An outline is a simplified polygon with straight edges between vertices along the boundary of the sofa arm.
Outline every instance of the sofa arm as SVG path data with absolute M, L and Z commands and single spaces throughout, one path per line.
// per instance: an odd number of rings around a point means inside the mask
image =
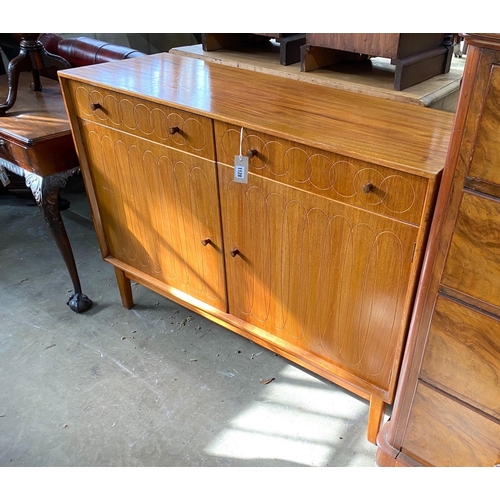
M 131 48 L 125 47 L 86 37 L 79 37 L 77 38 L 63 39 L 58 42 L 58 55 L 67 60 L 73 67 L 83 66 L 123 59 L 145 56 L 146 54 Z

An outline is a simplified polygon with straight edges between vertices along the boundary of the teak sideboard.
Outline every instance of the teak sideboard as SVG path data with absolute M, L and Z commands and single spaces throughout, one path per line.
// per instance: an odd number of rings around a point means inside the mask
M 384 466 L 500 466 L 500 134 L 500 34 L 465 35 L 468 46 L 464 77 L 447 163 L 444 172 L 419 288 L 399 387 L 390 422 L 386 423 L 378 437 L 377 464 Z
M 432 212 L 449 141 L 453 117 L 448 113 L 168 54 L 161 54 L 136 59 L 62 71 L 59 75 L 103 258 L 114 266 L 123 306 L 132 308 L 131 279 L 252 340 L 370 401 L 368 440 L 375 442 L 387 403 L 392 403 Z M 240 155 L 248 157 L 248 183 L 235 182 L 234 166 Z

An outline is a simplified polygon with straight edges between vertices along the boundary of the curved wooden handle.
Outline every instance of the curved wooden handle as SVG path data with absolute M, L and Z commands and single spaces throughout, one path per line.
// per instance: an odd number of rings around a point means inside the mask
M 176 126 L 173 126 L 169 128 L 169 132 L 172 136 L 173 135 L 177 133 L 180 133 L 180 128 Z
M 102 104 L 98 103 L 91 103 L 91 108 L 94 112 L 95 111 L 98 109 L 103 109 Z
M 254 149 L 251 149 L 247 151 L 246 156 L 249 158 L 251 158 L 257 155 L 258 153 L 258 151 Z
M 240 253 L 239 249 L 235 248 L 229 252 L 232 257 L 236 257 L 239 253 L 240 255 Z
M 201 243 L 204 247 L 205 246 L 210 243 L 211 243 L 211 239 L 210 238 L 206 238 L 202 240 L 201 239 Z

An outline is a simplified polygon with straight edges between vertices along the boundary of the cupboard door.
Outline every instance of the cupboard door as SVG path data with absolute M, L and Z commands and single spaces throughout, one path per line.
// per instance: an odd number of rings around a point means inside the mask
M 232 167 L 219 165 L 221 206 L 226 254 L 229 313 L 279 338 L 287 344 L 329 364 L 346 370 L 355 377 L 388 392 L 392 375 L 396 378 L 407 316 L 405 305 L 411 288 L 409 284 L 412 254 L 418 231 L 416 227 L 376 215 L 250 174 L 248 184 L 234 183 Z
M 86 153 L 107 245 L 111 256 L 140 271 L 221 310 L 226 310 L 225 287 L 222 257 L 222 243 L 215 163 L 159 145 L 148 141 L 85 121 L 80 121 L 80 127 L 86 147 Z

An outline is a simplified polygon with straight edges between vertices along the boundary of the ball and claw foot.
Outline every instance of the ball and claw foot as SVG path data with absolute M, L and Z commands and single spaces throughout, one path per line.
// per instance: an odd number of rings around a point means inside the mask
M 79 293 L 75 293 L 71 295 L 67 303 L 71 310 L 77 313 L 82 313 L 89 309 L 92 305 L 92 300 L 88 298 L 85 294 Z

